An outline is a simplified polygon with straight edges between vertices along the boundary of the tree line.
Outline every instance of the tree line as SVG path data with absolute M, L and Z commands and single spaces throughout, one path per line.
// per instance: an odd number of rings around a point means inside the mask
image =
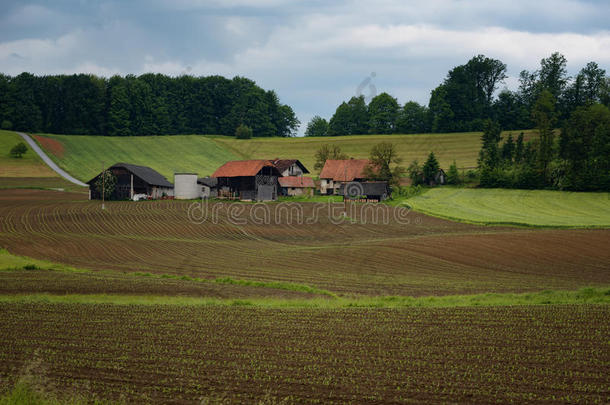
M 235 135 L 236 129 L 241 125 L 247 126 L 255 137 L 286 137 L 295 135 L 300 122 L 290 106 L 282 104 L 274 90 L 263 90 L 251 80 L 241 77 L 230 79 L 219 76 L 195 77 L 186 75 L 175 77 L 157 74 L 114 76 L 109 79 L 86 74 L 38 76 L 26 73 L 13 77 L 0 73 L 0 125 L 3 129 L 70 134 L 122 136 L 180 134 L 200 133 L 205 134 Z
M 507 77 L 505 64 L 499 60 L 477 55 L 464 64 L 451 69 L 442 83 L 432 91 L 427 107 L 411 100 L 401 106 L 397 99 L 386 93 L 379 94 L 367 105 L 363 96 L 355 96 L 339 105 L 329 121 L 316 115 L 308 124 L 305 134 L 309 136 L 332 136 L 375 133 L 373 134 L 483 131 L 486 120 L 494 120 L 505 130 L 532 128 L 537 124 L 532 114 L 535 104 L 543 91 L 548 91 L 553 97 L 557 123 L 564 123 L 577 108 L 595 103 L 610 105 L 610 79 L 597 63 L 590 62 L 574 77 L 567 76 L 567 59 L 559 53 L 554 54 L 541 60 L 539 69 L 532 72 L 524 70 L 520 73 L 518 90 L 514 91 L 505 89 L 497 93 L 500 85 Z

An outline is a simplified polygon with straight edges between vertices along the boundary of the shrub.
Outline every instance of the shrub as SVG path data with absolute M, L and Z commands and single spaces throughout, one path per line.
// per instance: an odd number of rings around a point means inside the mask
M 237 127 L 235 134 L 236 139 L 250 139 L 252 136 L 252 129 L 246 125 L 242 124 Z
M 13 128 L 13 125 L 11 121 L 7 120 L 3 120 L 0 127 L 4 130 L 9 130 Z

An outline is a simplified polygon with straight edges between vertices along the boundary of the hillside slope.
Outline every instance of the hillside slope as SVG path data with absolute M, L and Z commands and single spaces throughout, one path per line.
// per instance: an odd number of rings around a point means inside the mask
M 396 135 L 367 135 L 317 138 L 257 138 L 249 140 L 238 140 L 232 137 L 191 135 L 129 137 L 115 137 L 50 135 L 36 136 L 37 140 L 53 159 L 64 169 L 83 181 L 87 181 L 101 170 L 102 165 L 109 165 L 121 161 L 149 166 L 157 170 L 171 180 L 174 172 L 195 172 L 201 175 L 208 175 L 225 162 L 234 159 L 251 159 L 296 158 L 300 160 L 313 172 L 316 150 L 323 144 L 339 145 L 344 152 L 355 158 L 367 158 L 372 146 L 382 141 L 395 143 L 406 167 L 414 158 L 423 163 L 430 151 L 434 151 L 442 167 L 447 168 L 455 160 L 459 168 L 475 167 L 480 147 L 480 132 L 464 133 Z M 525 131 L 526 139 L 533 135 L 533 131 Z M 512 136 L 518 135 L 516 130 Z

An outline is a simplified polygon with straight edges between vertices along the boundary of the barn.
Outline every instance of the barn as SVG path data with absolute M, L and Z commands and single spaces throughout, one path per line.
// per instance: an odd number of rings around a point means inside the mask
M 364 170 L 370 163 L 370 161 L 366 159 L 349 159 L 345 160 L 327 160 L 320 174 L 320 190 L 321 194 L 336 194 L 342 184 L 355 181 L 360 182 L 365 180 Z
M 116 177 L 117 181 L 110 199 L 119 200 L 132 199 L 134 195 L 141 194 L 145 194 L 151 198 L 156 199 L 166 196 L 173 196 L 174 192 L 174 186 L 164 177 L 152 168 L 125 163 L 116 163 L 107 169 Z M 86 183 L 89 185 L 89 199 L 102 199 L 101 193 L 97 188 L 95 184 L 102 172 Z
M 299 196 L 303 195 L 308 196 L 313 196 L 313 190 L 315 189 L 315 185 L 313 179 L 309 177 L 299 176 L 287 176 L 283 177 L 279 177 L 278 181 L 280 188 L 280 194 L 286 196 Z
M 244 160 L 240 161 L 229 161 L 216 170 L 211 177 L 216 178 L 218 182 L 218 197 L 238 198 L 242 200 L 250 200 L 263 201 L 276 200 L 278 193 L 278 178 L 281 174 L 272 162 L 268 160 Z

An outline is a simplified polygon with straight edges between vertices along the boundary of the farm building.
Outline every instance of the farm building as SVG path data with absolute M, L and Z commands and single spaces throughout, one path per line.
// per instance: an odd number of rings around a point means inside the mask
M 242 200 L 254 200 L 261 201 L 276 200 L 278 193 L 278 178 L 281 174 L 272 162 L 268 160 L 245 160 L 241 161 L 230 161 L 224 164 L 211 175 L 218 180 L 218 197 L 238 198 Z
M 312 196 L 315 186 L 313 179 L 309 177 L 299 176 L 286 176 L 284 177 L 279 177 L 278 180 L 280 188 L 280 194 L 286 196 L 299 196 L 301 195 Z
M 355 181 L 359 182 L 365 180 L 364 170 L 370 163 L 370 161 L 366 159 L 349 159 L 345 160 L 327 160 L 320 174 L 320 190 L 321 194 L 336 194 L 341 184 Z
M 123 163 L 116 163 L 107 169 L 115 176 L 117 180 L 110 198 L 116 200 L 132 199 L 134 195 L 141 194 L 145 194 L 151 198 L 156 199 L 166 196 L 173 196 L 174 192 L 174 186 L 164 177 L 161 174 L 149 167 Z M 102 173 L 100 173 L 92 179 L 87 182 L 89 186 L 89 195 L 90 199 L 102 199 L 101 193 L 96 186 L 96 182 Z
M 197 182 L 197 174 L 193 173 L 174 173 L 174 199 L 198 199 L 201 195 L 201 189 Z
M 368 182 L 353 182 L 341 184 L 338 190 L 338 194 L 343 196 L 345 200 L 364 200 L 368 202 L 377 202 L 385 200 L 391 195 L 391 190 L 387 181 L 372 181 Z
M 214 198 L 218 196 L 218 179 L 211 177 L 206 177 L 202 178 L 199 178 L 197 181 L 201 189 L 201 198 Z
M 434 178 L 434 182 L 430 182 L 434 185 L 442 185 L 446 184 L 446 179 L 447 177 L 444 171 L 444 170 L 439 168 L 439 169 Z
M 303 164 L 299 160 L 293 159 L 276 159 L 271 161 L 278 170 L 282 176 L 286 177 L 289 176 L 301 176 L 304 174 L 308 174 L 309 172 Z

